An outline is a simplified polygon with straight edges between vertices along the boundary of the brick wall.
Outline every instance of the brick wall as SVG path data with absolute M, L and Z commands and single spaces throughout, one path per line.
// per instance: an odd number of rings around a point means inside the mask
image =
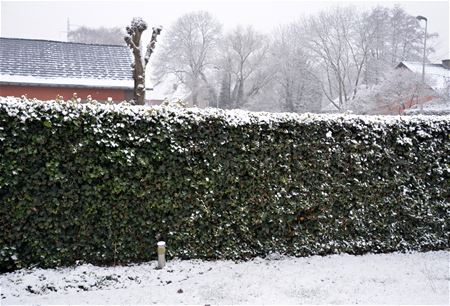
M 115 101 L 122 101 L 129 98 L 129 94 L 128 91 L 121 89 L 110 89 L 88 88 L 53 87 L 35 86 L 37 87 L 27 86 L 5 85 L 0 85 L 0 96 L 14 96 L 19 97 L 26 94 L 28 98 L 35 98 L 41 100 L 50 100 L 55 99 L 57 95 L 63 96 L 66 99 L 70 99 L 76 92 L 78 97 L 84 100 L 89 94 L 94 100 L 104 101 L 111 97 Z

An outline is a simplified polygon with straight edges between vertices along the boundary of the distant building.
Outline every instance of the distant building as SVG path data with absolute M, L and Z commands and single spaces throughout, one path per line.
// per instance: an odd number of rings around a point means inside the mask
M 128 46 L 126 46 L 73 43 L 54 41 L 29 39 L 5 38 L 0 38 L 0 96 L 20 96 L 25 95 L 29 98 L 36 98 L 42 100 L 53 100 L 57 95 L 62 96 L 66 99 L 70 99 L 75 92 L 83 101 L 89 94 L 94 100 L 104 101 L 111 97 L 114 101 L 132 100 L 134 84 L 131 65 L 133 61 Z
M 437 63 L 433 64 L 429 63 L 425 64 L 425 74 L 427 78 L 428 82 L 428 86 L 436 92 L 439 92 L 447 89 L 450 83 L 450 59 L 445 59 L 447 60 L 442 60 L 442 63 Z M 399 63 L 396 67 L 396 69 L 406 69 L 418 74 L 422 73 L 423 63 L 415 62 L 404 61 Z
M 442 63 L 425 63 L 425 81 L 426 87 L 419 96 L 401 102 L 399 107 L 394 105 L 388 109 L 388 114 L 411 114 L 424 113 L 432 114 L 434 110 L 438 111 L 436 113 L 446 112 L 445 109 L 448 109 L 448 102 L 450 99 L 450 59 L 442 60 Z M 412 72 L 418 75 L 421 75 L 423 70 L 423 63 L 415 62 L 403 61 L 394 68 L 399 69 L 404 69 Z
M 446 59 L 439 63 L 432 64 L 430 63 L 425 64 L 425 87 L 418 95 L 414 95 L 404 101 L 395 101 L 388 105 L 384 104 L 384 102 L 380 102 L 376 96 L 373 107 L 365 112 L 367 114 L 394 115 L 403 114 L 406 112 L 409 114 L 416 114 L 420 109 L 421 104 L 429 113 L 432 110 L 439 110 L 440 113 L 446 113 L 445 109 L 449 108 L 448 104 L 450 100 L 450 60 Z M 419 77 L 422 74 L 423 64 L 418 62 L 402 61 L 394 69 L 404 69 L 413 73 Z M 322 112 L 327 113 L 337 113 L 339 111 L 333 103 L 328 103 L 322 108 Z M 338 98 L 333 101 L 338 105 Z M 430 107 L 426 106 L 430 103 Z M 411 108 L 411 112 L 407 111 Z

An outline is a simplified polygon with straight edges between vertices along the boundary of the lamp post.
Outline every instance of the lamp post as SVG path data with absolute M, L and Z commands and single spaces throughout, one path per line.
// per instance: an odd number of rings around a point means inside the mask
M 425 25 L 424 44 L 423 54 L 422 73 L 422 84 L 424 87 L 425 83 L 425 67 L 426 53 L 426 49 L 427 31 L 427 18 L 423 16 L 419 15 L 415 18 L 420 21 L 423 20 L 425 21 Z M 420 103 L 420 110 L 422 114 L 423 112 L 423 103 Z

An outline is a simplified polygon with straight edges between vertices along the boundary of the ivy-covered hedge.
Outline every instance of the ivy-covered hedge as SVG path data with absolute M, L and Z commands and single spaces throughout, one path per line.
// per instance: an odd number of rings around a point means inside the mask
M 170 256 L 185 258 L 243 258 L 275 252 L 299 256 L 345 252 L 354 254 L 411 250 L 433 250 L 449 248 L 450 214 L 449 193 L 450 117 L 374 117 L 334 115 L 259 114 L 236 111 L 179 109 L 162 107 L 148 108 L 143 107 L 6 100 L 0 101 L 0 265 L 2 271 L 36 265 L 46 267 L 74 264 L 77 260 L 99 264 L 145 261 L 156 257 L 155 247 L 158 240 L 166 240 Z

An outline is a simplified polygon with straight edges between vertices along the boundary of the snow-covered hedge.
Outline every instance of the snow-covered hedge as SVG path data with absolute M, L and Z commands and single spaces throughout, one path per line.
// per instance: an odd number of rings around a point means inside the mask
M 435 250 L 449 247 L 450 215 L 449 195 L 450 117 L 366 117 L 362 116 L 273 114 L 233 111 L 64 103 L 2 99 L 0 105 L 0 265 L 2 271 L 31 265 L 52 266 L 72 264 L 78 260 L 94 263 L 134 262 L 154 259 L 156 240 L 166 240 L 170 255 L 185 258 L 243 258 L 275 252 L 297 255 L 339 253 L 386 252 L 400 250 Z

